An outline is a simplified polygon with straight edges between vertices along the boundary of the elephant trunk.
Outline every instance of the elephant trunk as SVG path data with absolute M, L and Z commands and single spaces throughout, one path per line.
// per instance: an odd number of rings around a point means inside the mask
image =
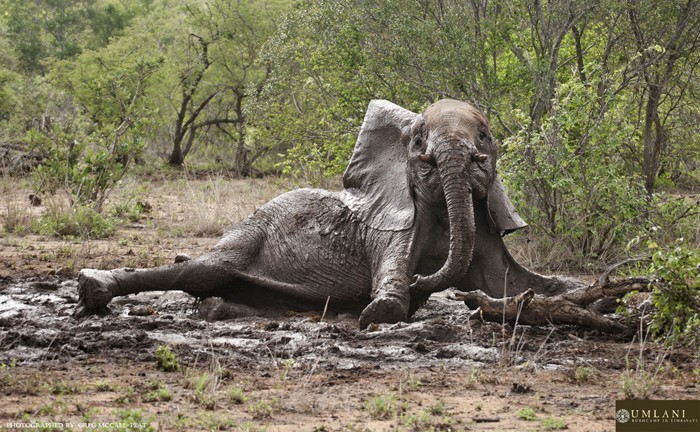
M 414 283 L 414 287 L 422 291 L 438 291 L 454 285 L 462 279 L 469 267 L 472 257 L 474 248 L 475 230 L 474 214 L 472 198 L 472 189 L 468 172 L 471 161 L 468 148 L 461 146 L 457 146 L 461 154 L 456 154 L 454 145 L 451 150 L 435 152 L 435 160 L 440 176 L 447 207 L 450 235 L 449 250 L 447 258 L 441 269 L 429 276 L 416 276 Z

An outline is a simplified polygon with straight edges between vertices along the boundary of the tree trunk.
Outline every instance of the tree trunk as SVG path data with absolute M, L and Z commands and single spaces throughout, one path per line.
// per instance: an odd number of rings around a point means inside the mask
M 183 165 L 184 161 L 184 155 L 182 151 L 181 143 L 182 139 L 182 135 L 176 135 L 173 141 L 173 148 L 168 161 L 169 165 L 174 166 L 179 166 Z
M 632 291 L 644 291 L 649 285 L 649 280 L 642 277 L 633 277 L 613 282 L 596 283 L 551 297 L 535 294 L 532 289 L 511 297 L 501 298 L 493 298 L 481 291 L 455 292 L 455 300 L 463 301 L 471 309 L 477 311 L 471 317 L 493 322 L 506 322 L 515 324 L 539 326 L 557 324 L 579 325 L 608 333 L 633 334 L 637 325 L 626 325 L 613 320 L 593 310 L 589 306 L 599 300 L 618 298 Z
M 660 157 L 664 141 L 663 127 L 660 122 L 658 112 L 662 90 L 662 85 L 658 83 L 649 83 L 648 88 L 648 97 L 646 105 L 644 133 L 643 141 L 644 145 L 643 158 L 643 173 L 645 181 L 646 194 L 651 195 L 654 191 L 660 166 Z
M 245 97 L 244 94 L 237 94 L 236 99 L 236 108 L 235 108 L 238 121 L 236 125 L 237 133 L 238 137 L 235 158 L 235 167 L 239 176 L 247 176 L 250 174 L 251 168 L 248 156 L 248 149 L 246 148 L 245 119 L 242 107 L 243 98 Z

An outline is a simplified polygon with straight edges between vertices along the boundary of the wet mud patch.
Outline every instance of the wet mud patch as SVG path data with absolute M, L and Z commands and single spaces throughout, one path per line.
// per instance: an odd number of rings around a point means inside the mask
M 635 357 L 643 353 L 647 367 L 655 373 L 651 397 L 662 399 L 690 399 L 699 393 L 691 371 L 699 366 L 693 352 L 670 352 L 652 343 L 642 346 L 593 331 L 564 326 L 550 328 L 502 325 L 469 320 L 470 312 L 461 302 L 451 300 L 449 292 L 434 295 L 410 322 L 358 330 L 357 317 L 349 314 L 291 313 L 274 317 L 246 317 L 210 323 L 195 316 L 196 300 L 183 292 L 153 292 L 113 299 L 105 315 L 76 319 L 72 315 L 78 301 L 75 279 L 33 278 L 27 279 L 0 279 L 0 364 L 9 365 L 0 371 L 0 421 L 15 421 L 25 418 L 79 422 L 89 416 L 102 421 L 119 421 L 121 413 L 138 413 L 157 430 L 494 430 L 532 430 L 563 426 L 571 430 L 614 430 L 614 401 L 622 396 L 626 377 L 637 384 L 644 376 L 635 371 Z M 176 374 L 157 370 L 155 356 L 158 345 L 168 345 L 182 366 Z M 533 412 L 536 420 L 523 420 L 524 412 Z
M 554 329 L 520 327 L 513 338 L 511 327 L 469 320 L 469 311 L 463 303 L 452 300 L 449 292 L 436 294 L 416 313 L 411 322 L 373 326 L 368 331 L 358 331 L 357 316 L 349 314 L 294 313 L 273 317 L 245 317 L 223 321 L 209 322 L 196 317 L 196 299 L 182 292 L 153 292 L 117 298 L 110 303 L 108 313 L 77 319 L 72 314 L 77 304 L 77 282 L 72 279 L 4 279 L 0 285 L 0 343 L 2 360 L 31 363 L 48 360 L 82 358 L 97 354 L 139 361 L 151 361 L 158 345 L 170 345 L 185 362 L 207 355 L 224 357 L 237 364 L 251 367 L 277 359 L 293 359 L 295 363 L 331 370 L 422 368 L 449 365 L 453 367 L 487 366 L 506 361 L 513 363 L 534 362 L 543 367 L 569 366 L 585 353 L 580 346 L 592 344 L 598 355 L 586 361 L 597 366 L 620 368 L 619 357 L 605 355 L 606 344 L 616 346 L 620 343 L 596 332 L 583 332 L 574 328 L 562 327 Z

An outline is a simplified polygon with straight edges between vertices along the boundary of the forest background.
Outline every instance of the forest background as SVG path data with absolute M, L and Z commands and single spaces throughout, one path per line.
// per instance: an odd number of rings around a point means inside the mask
M 530 242 L 542 266 L 598 271 L 624 259 L 636 263 L 625 271 L 657 275 L 659 282 L 656 304 L 666 308 L 664 329 L 698 336 L 700 301 L 700 206 L 697 193 L 700 188 L 700 6 L 696 0 L 495 1 L 405 0 L 40 0 L 26 1 L 0 0 L 0 159 L 3 176 L 25 178 L 50 211 L 31 221 L 6 208 L 2 230 L 10 235 L 31 232 L 58 236 L 101 237 L 113 234 L 121 214 L 136 211 L 121 203 L 106 204 L 111 192 L 129 175 L 146 180 L 157 171 L 223 172 L 237 177 L 284 176 L 298 185 L 334 187 L 349 158 L 369 100 L 382 97 L 417 113 L 439 98 L 450 97 L 470 102 L 485 113 L 500 144 L 499 171 L 518 210 L 532 227 L 516 241 Z M 53 204 L 51 196 L 67 196 L 67 204 Z M 668 287 L 678 288 L 669 299 Z

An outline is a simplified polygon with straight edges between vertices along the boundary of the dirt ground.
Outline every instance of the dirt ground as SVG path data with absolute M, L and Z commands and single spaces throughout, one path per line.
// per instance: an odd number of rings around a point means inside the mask
M 126 224 L 111 240 L 61 240 L 35 235 L 5 235 L 0 242 L 0 430 L 184 430 L 313 431 L 544 430 L 613 431 L 615 400 L 631 397 L 662 399 L 698 399 L 697 353 L 568 326 L 541 328 L 469 321 L 469 310 L 447 292 L 436 295 L 407 323 L 383 325 L 359 332 L 356 316 L 328 313 L 291 314 L 274 318 L 245 318 L 213 323 L 197 318 L 195 299 L 181 292 L 152 292 L 112 300 L 109 315 L 76 319 L 71 316 L 77 302 L 75 272 L 83 267 L 149 266 L 171 261 L 177 252 L 200 253 L 215 243 L 218 236 L 193 237 L 207 221 L 193 219 L 199 213 L 224 215 L 232 223 L 280 191 L 275 184 L 217 180 L 191 180 L 183 184 L 155 183 L 141 189 L 138 198 L 151 204 L 154 210 L 139 221 Z M 25 190 L 5 186 L 2 191 L 8 204 L 5 217 L 22 206 Z M 32 218 L 47 209 L 31 208 L 21 215 Z M 236 201 L 235 208 L 219 206 Z M 170 363 L 176 370 L 161 370 Z

